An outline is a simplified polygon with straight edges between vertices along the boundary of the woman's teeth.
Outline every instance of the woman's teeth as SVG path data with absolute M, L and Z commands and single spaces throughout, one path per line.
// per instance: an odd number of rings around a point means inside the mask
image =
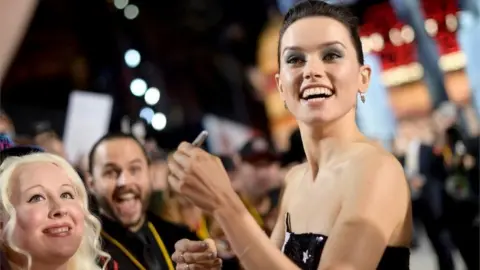
M 70 228 L 66 226 L 64 227 L 51 228 L 44 231 L 47 233 L 52 234 L 57 234 L 64 233 L 70 231 Z
M 333 91 L 331 89 L 324 87 L 316 87 L 314 88 L 309 88 L 302 92 L 301 98 L 306 100 L 314 98 L 327 98 L 333 95 Z

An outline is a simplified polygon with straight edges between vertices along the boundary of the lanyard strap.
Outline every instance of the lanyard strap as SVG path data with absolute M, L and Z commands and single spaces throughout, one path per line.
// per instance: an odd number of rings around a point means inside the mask
M 107 240 L 113 244 L 123 252 L 132 262 L 138 269 L 143 270 L 147 270 L 147 268 L 143 266 L 127 248 L 103 230 L 102 229 L 101 235 Z M 155 228 L 151 222 L 147 223 L 149 229 L 153 235 L 154 238 L 167 264 L 169 270 L 174 270 L 174 267 L 172 261 L 166 248 L 163 241 Z
M 204 216 L 202 216 L 199 222 L 196 232 L 197 237 L 201 240 L 204 240 L 210 237 L 209 234 L 209 232 L 206 220 Z
M 259 226 L 263 228 L 264 226 L 264 222 L 262 217 L 255 207 L 249 202 L 247 198 L 243 197 L 241 197 L 241 199 L 246 207 L 248 211 L 253 217 L 256 221 Z

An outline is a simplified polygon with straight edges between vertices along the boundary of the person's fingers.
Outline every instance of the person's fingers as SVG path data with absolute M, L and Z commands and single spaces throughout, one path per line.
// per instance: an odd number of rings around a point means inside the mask
M 175 263 L 180 264 L 178 263 L 183 263 L 184 261 L 183 255 L 184 253 L 182 252 L 176 251 L 172 254 L 171 258 Z
M 208 264 L 216 258 L 216 254 L 212 252 L 194 252 L 196 253 L 191 252 L 187 252 L 183 254 L 183 262 L 186 263 L 193 263 Z
M 195 147 L 190 143 L 186 142 L 181 142 L 176 151 L 186 154 L 188 157 L 190 153 Z
M 179 192 L 182 185 L 182 182 L 177 178 L 173 175 L 171 174 L 169 174 L 167 178 L 169 184 L 172 188 L 174 190 L 178 192 Z
M 209 248 L 208 244 L 203 241 L 193 241 L 186 239 L 181 239 L 175 243 L 175 251 L 180 253 L 184 252 L 183 253 L 187 252 L 194 253 L 198 252 L 198 253 L 207 251 L 208 247 Z
M 216 259 L 205 261 L 200 261 L 195 263 L 195 265 L 207 267 L 205 268 L 209 269 L 215 269 L 220 267 L 221 268 L 223 262 L 221 258 L 214 258 Z
M 171 157 L 171 159 L 169 163 L 176 163 L 182 170 L 188 170 L 190 167 L 190 156 L 186 155 L 186 154 L 179 151 L 176 151 Z
M 205 239 L 204 242 L 208 245 L 210 250 L 216 255 L 217 253 L 217 249 L 215 241 L 213 239 L 207 238 L 209 239 Z
M 217 270 L 222 268 L 222 260 L 219 258 L 215 258 L 217 259 L 212 260 L 194 263 L 189 263 L 185 262 L 177 263 L 177 265 L 176 269 L 179 270 L 213 270 L 211 269 Z
M 185 167 L 177 161 L 177 159 L 175 159 L 176 154 L 177 153 L 173 154 L 168 158 L 167 166 L 168 166 L 169 173 L 172 174 L 178 178 L 181 179 L 185 176 Z M 178 158 L 178 154 L 177 157 Z
M 211 265 L 213 269 L 214 268 L 217 269 L 221 269 L 223 263 L 222 259 L 218 258 L 216 258 Z
M 188 246 L 191 241 L 187 239 L 182 239 L 178 241 L 177 241 L 174 246 L 175 247 L 175 251 L 180 253 L 188 251 Z
M 189 241 L 188 245 L 187 246 L 187 251 L 193 253 L 200 252 L 204 252 L 208 250 L 209 248 L 208 244 L 206 242 L 202 241 Z
M 178 263 L 176 267 L 176 270 L 185 270 L 189 269 L 189 265 L 181 263 Z
M 176 270 L 207 270 L 216 269 L 211 267 L 195 264 L 189 264 L 184 263 L 180 264 L 177 264 Z

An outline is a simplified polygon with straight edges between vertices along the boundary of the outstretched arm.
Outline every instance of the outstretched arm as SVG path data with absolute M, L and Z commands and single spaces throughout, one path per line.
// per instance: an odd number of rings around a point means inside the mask
M 2 83 L 7 69 L 15 54 L 18 45 L 25 31 L 39 0 L 0 0 L 0 78 L 0 86 Z

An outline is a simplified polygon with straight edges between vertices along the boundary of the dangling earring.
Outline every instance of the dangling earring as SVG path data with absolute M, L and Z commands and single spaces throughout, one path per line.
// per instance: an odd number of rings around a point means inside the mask
M 360 93 L 360 98 L 363 104 L 364 102 L 365 104 L 366 98 L 364 93 Z
M 284 102 L 284 108 L 288 110 L 288 107 L 285 100 Z

